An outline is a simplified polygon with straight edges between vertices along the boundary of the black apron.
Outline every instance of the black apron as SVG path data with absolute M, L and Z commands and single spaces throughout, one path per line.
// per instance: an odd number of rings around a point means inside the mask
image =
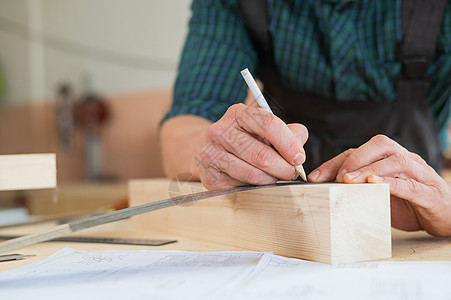
M 427 64 L 435 55 L 437 41 L 447 0 L 404 0 L 402 11 L 403 39 L 398 48 L 398 57 L 403 67 L 403 73 L 397 83 L 398 98 L 394 101 L 375 102 L 354 100 L 344 101 L 323 97 L 305 92 L 294 91 L 284 86 L 274 61 L 273 47 L 268 25 L 267 0 L 237 0 L 255 49 L 259 56 L 259 65 L 257 69 L 257 76 L 264 84 L 264 93 L 270 95 L 268 101 L 274 112 L 287 123 L 300 123 L 306 126 L 309 132 L 309 138 L 305 146 L 307 160 L 304 165 L 305 171 L 310 172 L 321 164 L 348 149 L 358 147 L 377 134 L 383 134 L 391 138 L 412 152 L 419 154 L 431 166 L 438 171 L 443 167 L 443 157 L 435 122 L 426 99 L 429 83 L 425 76 Z

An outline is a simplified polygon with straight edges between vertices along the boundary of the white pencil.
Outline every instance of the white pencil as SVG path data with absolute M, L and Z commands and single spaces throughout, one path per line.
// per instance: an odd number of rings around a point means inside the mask
M 273 114 L 273 113 L 262 93 L 259 88 L 257 84 L 247 67 L 246 69 L 242 70 L 241 73 L 248 86 L 256 100 L 260 108 L 261 108 Z M 295 166 L 295 167 L 298 173 L 303 180 L 307 182 L 307 179 L 305 171 L 302 165 L 303 164 Z

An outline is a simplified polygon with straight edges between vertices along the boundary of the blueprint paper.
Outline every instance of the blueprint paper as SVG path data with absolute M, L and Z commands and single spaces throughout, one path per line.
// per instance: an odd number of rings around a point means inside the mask
M 288 258 L 262 252 L 211 252 L 205 253 L 173 251 L 98 251 L 86 252 L 65 248 L 54 255 L 26 266 L 0 273 L 0 299 L 75 299 L 79 300 L 94 299 L 263 299 L 363 299 L 368 300 L 385 299 L 419 300 L 424 299 L 451 299 L 451 262 L 436 261 L 424 262 L 365 262 L 331 265 Z
M 378 299 L 382 300 L 399 299 L 405 300 L 436 299 L 451 299 L 451 262 L 435 261 L 396 262 L 392 261 L 378 262 L 364 262 L 330 265 L 289 258 L 273 255 L 272 259 L 263 271 L 258 274 L 245 286 L 232 295 L 232 299 L 310 299 L 314 300 L 329 299 L 358 299 L 373 300 Z
M 269 261 L 268 253 L 256 252 L 215 252 L 205 253 L 170 251 L 101 251 L 85 252 L 66 248 L 47 258 L 23 267 L 0 273 L 0 299 L 75 299 L 79 300 L 92 299 L 218 299 L 226 296 L 242 284 L 250 276 Z

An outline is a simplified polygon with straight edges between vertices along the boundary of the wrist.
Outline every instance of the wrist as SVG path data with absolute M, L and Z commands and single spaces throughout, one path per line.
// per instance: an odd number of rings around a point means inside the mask
M 191 175 L 191 180 L 195 180 L 200 181 L 201 168 L 205 168 L 205 167 L 201 158 L 201 152 L 206 150 L 205 149 L 206 144 L 207 146 L 207 141 L 206 137 L 205 132 L 201 132 L 203 133 L 199 133 L 196 137 L 193 137 L 194 146 L 192 150 L 192 152 L 190 156 L 190 160 L 189 171 Z

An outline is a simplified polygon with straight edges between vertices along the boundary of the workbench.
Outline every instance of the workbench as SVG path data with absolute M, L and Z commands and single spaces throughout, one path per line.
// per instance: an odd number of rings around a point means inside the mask
M 246 249 L 209 242 L 163 233 L 157 228 L 135 228 L 132 220 L 122 220 L 117 222 L 104 225 L 76 233 L 77 236 L 88 236 L 118 238 L 169 239 L 174 239 L 178 242 L 161 246 L 140 246 L 60 242 L 46 242 L 30 246 L 16 251 L 17 253 L 26 254 L 36 254 L 36 256 L 22 259 L 17 261 L 0 262 L 0 271 L 16 268 L 44 258 L 60 250 L 65 247 L 70 247 L 79 250 L 93 251 L 94 250 L 107 250 L 111 249 L 120 250 L 178 250 L 203 252 L 210 251 L 242 251 Z M 384 260 L 412 261 L 419 260 L 446 260 L 451 261 L 451 238 L 439 238 L 431 236 L 424 232 L 403 232 L 392 228 L 392 258 Z M 0 235 L 20 235 L 33 233 L 56 226 L 56 222 L 47 222 L 36 225 L 31 225 L 6 228 L 0 230 Z M 158 190 L 166 189 L 168 181 L 160 180 L 155 180 L 155 189 Z M 153 213 L 148 213 L 147 215 L 150 219 Z

